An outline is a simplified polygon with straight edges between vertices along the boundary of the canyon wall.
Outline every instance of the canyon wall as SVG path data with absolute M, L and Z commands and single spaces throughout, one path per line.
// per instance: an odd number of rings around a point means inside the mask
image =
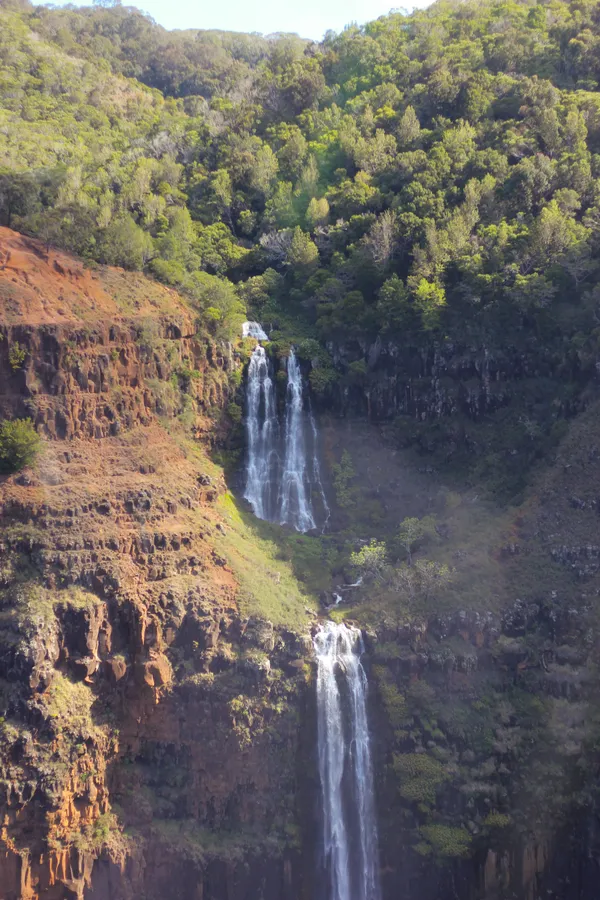
M 36 467 L 0 479 L 0 712 L 1 810 L 0 897 L 4 900 L 164 900 L 272 900 L 306 900 L 319 888 L 319 818 L 311 635 L 316 620 L 314 601 L 302 592 L 285 558 L 229 495 L 216 450 L 230 439 L 239 407 L 244 352 L 204 329 L 197 313 L 173 292 L 119 270 L 95 270 L 4 230 L 12 252 L 0 273 L 4 302 L 0 328 L 0 409 L 3 416 L 29 416 L 45 440 Z M 441 521 L 440 538 L 470 595 L 455 594 L 449 607 L 408 616 L 396 588 L 371 607 L 368 588 L 349 612 L 364 628 L 373 732 L 384 895 L 441 900 L 592 898 L 600 853 L 595 822 L 598 718 L 595 695 L 598 553 L 595 539 L 600 438 L 593 405 L 576 422 L 528 501 L 491 520 L 484 565 L 472 534 L 460 533 L 457 516 L 474 519 L 477 496 L 450 496 L 459 513 Z M 349 417 L 326 417 L 323 445 L 328 469 L 346 448 L 356 462 L 354 508 L 334 510 L 333 523 L 356 516 L 369 533 L 374 500 L 386 530 L 430 496 L 437 484 L 427 465 L 408 470 L 377 429 Z M 452 401 L 435 406 L 437 370 L 425 369 L 422 409 L 405 408 L 412 422 L 461 412 Z M 400 367 L 379 390 L 414 393 Z M 457 368 L 447 385 L 446 398 L 464 396 L 465 369 Z M 477 397 L 490 397 L 493 368 L 481 367 Z M 395 402 L 387 399 L 371 418 L 389 418 Z M 471 411 L 494 412 L 484 399 Z
M 0 327 L 0 407 L 4 416 L 29 416 L 46 442 L 36 469 L 0 479 L 1 619 L 2 755 L 0 895 L 4 900 L 51 898 L 233 898 L 302 896 L 304 875 L 296 790 L 302 712 L 306 699 L 309 614 L 299 608 L 307 626 L 284 628 L 240 608 L 239 594 L 248 590 L 227 560 L 227 538 L 233 532 L 222 472 L 208 457 L 211 446 L 228 426 L 227 406 L 235 394 L 241 364 L 229 345 L 198 330 L 192 311 L 172 292 L 119 272 L 91 273 L 75 261 L 4 231 L 12 252 L 2 272 L 8 297 Z M 256 562 L 274 582 L 279 576 L 257 552 Z

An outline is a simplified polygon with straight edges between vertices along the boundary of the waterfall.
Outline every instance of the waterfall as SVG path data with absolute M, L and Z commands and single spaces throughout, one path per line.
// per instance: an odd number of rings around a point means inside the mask
M 379 900 L 378 851 L 372 768 L 366 706 L 367 680 L 361 661 L 363 646 L 360 630 L 346 625 L 326 621 L 315 635 L 314 644 L 318 664 L 317 683 L 318 750 L 323 812 L 323 852 L 328 884 L 327 900 Z
M 280 524 L 293 524 L 298 531 L 305 532 L 316 527 L 312 509 L 311 497 L 307 491 L 308 477 L 304 429 L 305 423 L 303 404 L 303 395 L 302 374 L 293 349 L 291 349 L 287 365 L 287 380 L 284 463 L 280 491 Z
M 248 370 L 246 428 L 248 448 L 248 457 L 244 498 L 248 500 L 258 518 L 271 520 L 274 515 L 272 496 L 276 476 L 275 471 L 277 464 L 277 435 L 278 427 L 276 409 L 275 391 L 266 354 L 263 347 L 257 344 L 251 358 Z
M 318 527 L 313 506 L 313 490 L 321 499 L 319 511 L 324 514 L 323 531 L 329 521 L 330 511 L 322 482 L 318 451 L 318 432 L 316 423 L 311 411 L 305 412 L 303 384 L 301 369 L 293 348 L 287 361 L 287 380 L 284 433 L 281 437 L 277 413 L 276 392 L 269 361 L 263 347 L 258 342 L 249 363 L 247 379 L 246 408 L 247 462 L 244 495 L 258 518 L 291 526 L 303 533 Z M 245 322 L 242 335 L 266 339 L 262 326 L 255 322 Z
M 260 323 L 252 321 L 245 321 L 242 326 L 242 334 L 243 338 L 253 338 L 259 341 L 262 340 L 264 341 L 268 340 L 268 336 L 265 332 Z
M 313 447 L 312 470 L 312 475 L 315 486 L 319 492 L 325 516 L 325 520 L 321 529 L 322 533 L 324 532 L 330 519 L 331 511 L 327 500 L 322 481 L 319 458 L 318 432 L 316 423 L 311 409 L 309 409 L 309 418 L 311 429 Z

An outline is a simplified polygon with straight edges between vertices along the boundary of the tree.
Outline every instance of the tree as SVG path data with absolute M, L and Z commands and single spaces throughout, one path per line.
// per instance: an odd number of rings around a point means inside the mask
M 137 225 L 130 215 L 124 215 L 110 224 L 106 231 L 101 244 L 103 261 L 111 265 L 121 266 L 128 269 L 142 269 L 153 253 L 153 243 L 150 235 Z
M 432 330 L 438 327 L 440 314 L 441 309 L 446 306 L 446 300 L 444 288 L 440 285 L 436 283 L 432 283 L 423 278 L 418 283 L 414 292 L 414 306 L 420 313 L 423 326 L 427 331 Z
M 399 332 L 411 322 L 412 312 L 408 291 L 402 280 L 395 273 L 384 282 L 380 290 L 376 308 L 379 327 L 384 331 Z
M 307 154 L 307 142 L 298 126 L 288 126 L 286 129 L 287 137 L 286 141 L 277 154 L 281 170 L 285 176 L 293 180 L 299 177 L 302 170 L 302 166 Z
M 278 170 L 278 161 L 271 147 L 267 144 L 263 144 L 255 154 L 253 163 L 250 168 L 249 179 L 250 187 L 256 191 L 264 195 L 268 195 Z
M 357 167 L 371 175 L 383 172 L 392 165 L 397 151 L 396 141 L 393 135 L 387 133 L 382 129 L 377 129 L 372 139 L 358 138 L 353 148 L 353 156 Z
M 414 567 L 418 580 L 419 590 L 425 600 L 429 599 L 433 592 L 444 588 L 452 581 L 453 575 L 453 571 L 445 564 L 439 564 L 430 560 L 417 560 Z
M 329 204 L 326 198 L 317 199 L 313 197 L 310 202 L 305 216 L 307 225 L 312 232 L 318 225 L 325 225 L 329 216 Z
M 402 149 L 408 148 L 416 143 L 420 137 L 421 129 L 420 123 L 413 107 L 409 103 L 398 125 L 397 134 L 399 144 Z
M 212 202 L 218 214 L 226 220 L 228 224 L 232 225 L 232 220 L 231 209 L 233 201 L 233 194 L 231 180 L 229 173 L 226 169 L 218 169 L 213 175 L 210 180 L 210 194 Z
M 364 238 L 363 245 L 376 266 L 383 271 L 387 269 L 395 254 L 397 247 L 397 223 L 395 211 L 387 210 L 378 217 L 368 235 Z
M 4 168 L 0 173 L 0 223 L 11 229 L 15 215 L 21 217 L 33 213 L 39 200 L 39 186 L 33 177 L 27 173 L 17 173 Z
M 291 182 L 283 181 L 279 181 L 272 195 L 266 204 L 263 220 L 263 225 L 269 228 L 282 229 L 292 228 L 298 224 L 298 215 L 294 206 L 293 189 Z
M 7 420 L 0 422 L 0 471 L 9 472 L 15 472 L 33 464 L 39 452 L 41 445 L 41 440 L 30 419 L 16 419 L 11 421 Z
M 351 565 L 366 579 L 372 579 L 376 581 L 381 581 L 386 565 L 386 546 L 384 542 L 379 542 L 374 539 L 369 543 L 358 551 L 352 553 L 350 559 Z
M 574 220 L 572 208 L 564 205 L 569 201 L 573 202 L 573 198 L 566 198 L 563 193 L 563 209 L 559 204 L 558 200 L 554 199 L 542 209 L 531 230 L 531 244 L 534 264 L 540 268 L 550 265 L 559 260 L 562 254 L 576 243 L 585 241 L 589 235 L 589 231 L 582 225 Z
M 408 557 L 408 564 L 412 566 L 412 553 L 416 546 L 426 538 L 436 535 L 436 524 L 435 517 L 431 515 L 421 518 L 411 517 L 405 518 L 401 524 L 397 537 L 398 541 L 405 551 Z
M 301 172 L 296 185 L 295 193 L 298 199 L 300 205 L 306 207 L 312 197 L 316 196 L 319 192 L 319 170 L 315 156 L 311 154 L 305 164 Z
M 413 601 L 420 597 L 424 600 L 428 600 L 434 592 L 447 587 L 451 582 L 454 575 L 453 571 L 446 564 L 439 564 L 430 560 L 417 560 L 414 565 L 403 565 L 394 570 L 391 580 L 392 586 L 400 593 L 405 595 Z
M 319 257 L 318 250 L 316 246 L 307 234 L 304 233 L 301 228 L 297 226 L 293 231 L 291 240 L 287 254 L 287 262 L 292 268 L 305 269 L 316 264 Z

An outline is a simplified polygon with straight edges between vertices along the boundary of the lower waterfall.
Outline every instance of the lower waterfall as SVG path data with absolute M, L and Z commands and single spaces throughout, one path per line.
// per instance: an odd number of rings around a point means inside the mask
M 380 900 L 377 831 L 375 813 L 373 777 L 366 706 L 367 678 L 361 662 L 363 647 L 361 631 L 348 625 L 325 622 L 313 638 L 318 665 L 317 684 L 318 754 L 323 809 L 323 862 L 327 877 L 327 900 Z

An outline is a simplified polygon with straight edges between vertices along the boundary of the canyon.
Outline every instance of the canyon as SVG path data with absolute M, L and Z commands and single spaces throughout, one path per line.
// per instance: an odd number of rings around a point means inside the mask
M 334 405 L 318 407 L 324 485 L 332 505 L 331 536 L 303 535 L 257 520 L 226 483 L 240 483 L 239 463 L 223 466 L 222 447 L 244 445 L 234 416 L 256 340 L 230 342 L 213 337 L 179 294 L 124 270 L 95 267 L 2 228 L 0 396 L 1 417 L 30 417 L 45 442 L 36 466 L 1 478 L 1 815 L 0 896 L 5 900 L 77 900 L 307 898 L 324 891 L 319 846 L 322 806 L 318 754 L 314 636 L 323 617 L 315 593 L 342 590 L 343 602 L 335 613 L 362 628 L 380 851 L 381 895 L 432 898 L 592 898 L 599 850 L 595 825 L 598 717 L 596 683 L 597 650 L 595 597 L 600 555 L 595 539 L 600 437 L 594 403 L 573 418 L 552 462 L 540 468 L 524 501 L 508 510 L 479 500 L 469 485 L 449 484 L 405 451 L 391 451 L 384 421 L 370 422 Z M 417 515 L 434 508 L 438 517 L 438 560 L 452 559 L 454 585 L 408 606 L 398 585 L 347 588 L 351 577 L 324 560 L 348 517 L 386 532 L 407 512 Z M 343 451 L 350 454 L 353 468 L 340 491 Z M 316 554 L 308 564 L 289 549 Z M 18 367 L 9 351 L 17 345 L 23 352 Z
M 79 7 L 1 0 L 0 22 L 0 900 L 564 900 L 592 900 L 598 892 L 600 791 L 600 535 L 600 20 L 595 0 L 464 0 L 391 13 L 312 41 L 291 33 L 262 35 L 193 28 L 169 32 L 141 10 L 110 0 Z

